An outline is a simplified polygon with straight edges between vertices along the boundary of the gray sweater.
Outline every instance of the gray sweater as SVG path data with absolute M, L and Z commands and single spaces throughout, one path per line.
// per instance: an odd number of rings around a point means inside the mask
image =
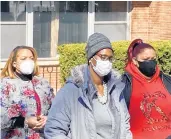
M 89 92 L 91 92 L 92 93 L 87 96 L 89 96 L 89 100 L 92 107 L 93 114 L 94 116 L 96 129 L 97 139 L 112 139 L 117 138 L 116 135 L 113 135 L 112 137 L 112 131 L 119 132 L 119 126 L 115 126 L 116 123 L 119 124 L 118 122 L 120 119 L 118 115 L 119 114 L 116 109 L 113 109 L 112 111 L 112 105 L 111 107 L 112 102 L 111 97 L 109 93 L 110 92 L 107 92 L 108 96 L 107 103 L 105 104 L 101 104 L 98 100 L 97 94 L 97 90 L 91 81 L 90 79 L 89 81 Z M 109 85 L 109 84 L 107 84 L 107 88 L 111 87 Z

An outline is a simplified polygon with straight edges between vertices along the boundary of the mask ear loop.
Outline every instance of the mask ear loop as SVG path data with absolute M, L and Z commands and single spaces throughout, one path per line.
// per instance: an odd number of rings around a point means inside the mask
M 97 60 L 94 56 L 90 59 L 89 63 L 91 63 L 94 68 L 95 66 L 91 60 L 92 60 L 92 58 L 97 62 Z
M 96 61 L 98 60 L 93 56 L 92 58 Z
M 89 62 L 93 67 L 95 67 L 92 61 L 91 62 L 92 57 Z

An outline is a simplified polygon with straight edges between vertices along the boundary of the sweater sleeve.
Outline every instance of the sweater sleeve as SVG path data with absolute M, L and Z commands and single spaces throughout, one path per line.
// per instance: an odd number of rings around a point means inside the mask
M 16 104 L 12 104 L 10 101 L 10 93 L 14 88 L 14 86 L 2 80 L 1 79 L 0 88 L 0 97 L 1 111 L 0 115 L 1 119 L 0 121 L 1 125 L 1 129 L 3 130 L 7 130 L 17 128 L 24 127 L 24 122 L 25 118 L 20 115 L 17 111 L 19 107 L 18 106 L 20 105 Z

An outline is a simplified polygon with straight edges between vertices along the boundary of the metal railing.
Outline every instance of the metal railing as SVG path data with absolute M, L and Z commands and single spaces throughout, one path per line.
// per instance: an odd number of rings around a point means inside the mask
M 55 91 L 57 91 L 58 87 L 58 76 L 59 72 L 58 69 L 58 65 L 41 65 L 40 67 L 39 65 L 40 71 L 40 75 L 46 79 L 47 79 L 49 83 L 54 90 Z

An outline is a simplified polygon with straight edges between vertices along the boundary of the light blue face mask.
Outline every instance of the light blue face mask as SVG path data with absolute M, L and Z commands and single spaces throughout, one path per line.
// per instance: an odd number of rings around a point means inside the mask
M 101 77 L 108 75 L 111 71 L 112 69 L 112 63 L 108 60 L 104 60 L 106 61 L 95 59 L 94 57 L 92 58 L 96 60 L 96 66 L 94 66 L 94 64 L 90 61 L 92 65 L 95 72 Z

